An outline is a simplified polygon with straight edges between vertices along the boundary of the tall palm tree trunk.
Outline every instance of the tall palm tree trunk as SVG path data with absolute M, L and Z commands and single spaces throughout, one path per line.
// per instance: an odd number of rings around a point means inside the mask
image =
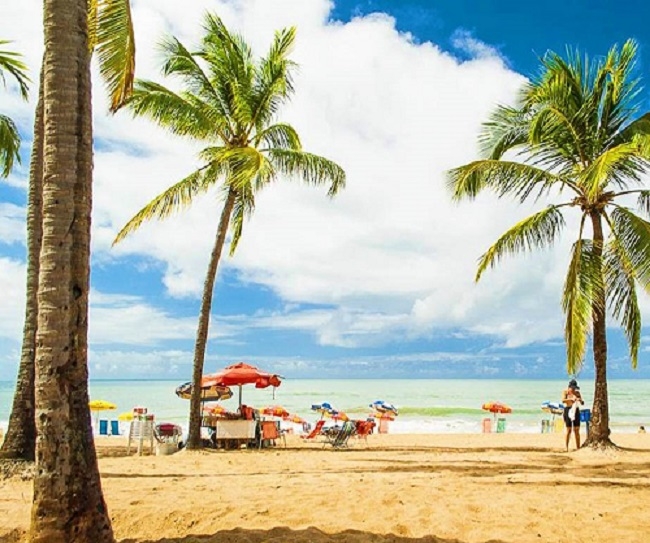
M 43 73 L 41 73 L 39 84 L 39 94 L 35 118 L 33 143 L 31 155 L 27 212 L 27 263 L 26 304 L 21 356 L 14 398 L 6 436 L 0 452 L 0 458 L 18 458 L 30 461 L 35 460 L 35 450 L 36 434 L 34 394 L 36 334 L 38 310 L 37 297 L 40 252 L 42 233 L 42 217 L 41 208 L 42 204 L 43 152 Z
M 583 446 L 595 448 L 606 448 L 614 445 L 610 439 L 608 403 L 607 374 L 606 370 L 607 362 L 606 311 L 606 285 L 600 291 L 599 300 L 595 300 L 592 308 L 593 322 L 593 350 L 595 373 L 595 387 L 589 435 Z M 591 216 L 593 231 L 594 253 L 598 261 L 602 262 L 602 258 L 604 237 L 600 213 L 592 211 Z
M 36 470 L 31 518 L 30 542 L 54 543 L 114 543 L 111 524 L 102 493 L 88 406 L 87 371 L 87 320 L 88 308 L 92 161 L 92 122 L 86 0 L 44 0 L 45 57 L 43 70 L 44 80 L 43 234 L 40 262 L 35 388 L 37 433 L 36 450 Z
M 186 445 L 188 449 L 199 449 L 201 445 L 200 435 L 201 413 L 201 381 L 203 373 L 204 361 L 209 328 L 210 314 L 212 305 L 213 291 L 219 263 L 236 197 L 236 191 L 230 187 L 221 215 L 215 242 L 211 255 L 204 286 L 194 353 L 191 400 L 190 398 L 190 411 L 188 440 Z

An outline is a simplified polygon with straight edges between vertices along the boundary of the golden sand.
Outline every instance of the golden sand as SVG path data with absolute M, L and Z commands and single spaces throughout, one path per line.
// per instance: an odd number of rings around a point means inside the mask
M 296 436 L 287 436 L 287 448 L 256 450 L 181 452 L 166 456 L 127 456 L 124 438 L 97 438 L 97 444 L 103 488 L 117 540 L 126 543 L 179 543 L 380 542 L 545 543 L 650 542 L 650 434 L 613 435 L 614 441 L 625 449 L 604 454 L 586 450 L 564 453 L 562 434 L 505 434 L 465 435 L 373 435 L 345 450 L 334 450 L 319 443 L 305 443 Z M 28 527 L 33 483 L 14 477 L 0 481 L 0 541 L 21 541 Z

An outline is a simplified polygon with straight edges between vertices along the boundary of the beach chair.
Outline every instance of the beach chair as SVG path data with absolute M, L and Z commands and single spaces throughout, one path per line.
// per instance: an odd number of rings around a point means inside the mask
M 103 420 L 99 420 L 99 435 L 109 436 L 108 435 L 108 420 L 101 419 Z
M 355 423 L 352 421 L 346 421 L 338 432 L 332 437 L 327 439 L 324 444 L 323 447 L 329 444 L 336 449 L 349 447 L 349 441 L 350 437 L 354 435 L 356 430 L 355 427 Z
M 314 439 L 321 434 L 321 431 L 325 423 L 325 419 L 320 419 L 316 424 L 309 434 L 300 436 L 301 438 L 306 440 L 310 440 Z
M 363 439 L 367 443 L 367 438 L 372 432 L 376 424 L 372 421 L 364 420 L 355 421 L 355 437 L 359 440 Z
M 259 423 L 260 427 L 260 437 L 258 445 L 258 448 L 269 446 L 275 446 L 276 439 L 283 439 L 285 448 L 286 448 L 286 439 L 280 430 L 279 425 L 276 421 L 262 421 Z
M 145 444 L 149 446 L 151 454 L 154 452 L 154 443 L 153 420 L 136 420 L 131 421 L 129 431 L 127 447 L 127 455 L 130 454 L 131 445 L 132 441 L 137 447 L 138 455 L 142 455 Z
M 117 420 L 111 420 L 110 423 L 110 431 L 111 435 L 116 436 L 120 435 L 119 425 L 119 421 Z

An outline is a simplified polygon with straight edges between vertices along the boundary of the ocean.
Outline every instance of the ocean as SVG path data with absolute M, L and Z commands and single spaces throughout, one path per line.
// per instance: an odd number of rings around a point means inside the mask
M 258 409 L 269 405 L 279 405 L 313 423 L 321 416 L 311 409 L 311 405 L 326 402 L 353 418 L 365 418 L 370 411 L 369 404 L 376 400 L 383 400 L 399 407 L 399 417 L 390 422 L 389 433 L 475 433 L 481 431 L 483 418 L 493 416 L 480 408 L 487 401 L 500 401 L 512 407 L 512 413 L 504 416 L 507 420 L 506 432 L 529 433 L 540 432 L 542 419 L 548 419 L 552 416 L 540 410 L 543 401 L 558 401 L 569 379 L 543 381 L 539 380 L 365 380 L 285 379 L 279 388 L 255 389 L 251 384 L 242 388 L 243 403 Z M 182 381 L 104 380 L 91 380 L 89 384 L 90 400 L 107 400 L 117 405 L 117 410 L 100 412 L 101 419 L 116 419 L 120 413 L 131 411 L 134 406 L 144 406 L 161 422 L 173 422 L 187 428 L 189 401 L 178 398 L 173 391 Z M 613 433 L 635 433 L 640 425 L 650 426 L 650 380 L 611 380 L 609 384 L 610 408 L 610 426 Z M 14 382 L 0 382 L 0 427 L 6 431 L 15 386 Z M 593 381 L 580 381 L 585 407 L 590 408 L 593 397 Z M 238 405 L 238 387 L 233 387 L 234 397 L 221 403 L 229 410 L 236 410 Z

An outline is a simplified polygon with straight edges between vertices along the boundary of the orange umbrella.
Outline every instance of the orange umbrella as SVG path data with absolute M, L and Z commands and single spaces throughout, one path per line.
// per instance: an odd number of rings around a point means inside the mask
M 332 411 L 328 411 L 324 412 L 325 416 L 329 417 L 335 420 L 336 421 L 340 420 L 344 421 L 344 422 L 349 420 L 349 417 L 344 412 L 335 410 L 330 410 Z
M 283 417 L 283 420 L 297 424 L 303 424 L 306 422 L 303 418 L 296 414 L 287 414 L 289 415 Z
M 203 411 L 204 414 L 212 416 L 224 416 L 230 413 L 224 406 L 217 404 L 214 405 L 208 405 L 204 406 Z
M 269 406 L 262 409 L 262 414 L 270 416 L 281 417 L 287 417 L 291 414 L 282 406 Z
M 493 413 L 495 418 L 497 414 L 505 414 L 512 413 L 512 408 L 507 405 L 500 402 L 487 402 L 482 405 L 482 409 Z

